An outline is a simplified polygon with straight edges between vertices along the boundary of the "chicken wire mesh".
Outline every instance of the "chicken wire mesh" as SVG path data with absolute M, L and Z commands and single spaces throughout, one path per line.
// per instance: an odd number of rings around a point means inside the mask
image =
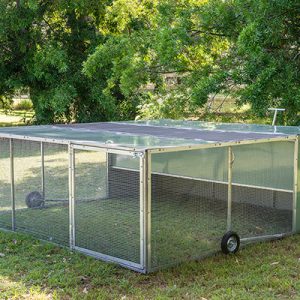
M 78 247 L 136 263 L 140 263 L 140 209 L 139 186 L 139 174 L 136 172 L 125 171 L 114 167 L 109 163 L 112 159 L 113 155 L 107 155 L 102 151 L 93 151 L 75 150 L 75 245 Z M 130 160 L 134 158 L 124 156 Z
M 246 238 L 272 235 L 276 234 L 289 233 L 292 231 L 293 203 L 293 194 L 290 192 L 281 192 L 269 190 L 245 187 L 233 186 L 233 193 L 232 216 L 232 229 L 237 232 L 242 238 Z

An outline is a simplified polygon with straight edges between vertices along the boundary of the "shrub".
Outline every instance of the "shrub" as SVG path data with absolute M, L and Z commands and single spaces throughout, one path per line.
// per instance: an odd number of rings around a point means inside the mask
M 22 99 L 21 101 L 15 104 L 13 108 L 15 109 L 13 110 L 31 110 L 33 108 L 33 104 L 32 104 L 31 100 L 27 99 Z

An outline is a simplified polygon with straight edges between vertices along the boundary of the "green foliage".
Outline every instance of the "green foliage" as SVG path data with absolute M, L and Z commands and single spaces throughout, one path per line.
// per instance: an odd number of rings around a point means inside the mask
M 0 99 L 11 99 L 16 90 L 25 87 L 29 89 L 38 123 L 77 121 L 89 121 L 134 118 L 137 114 L 141 116 L 180 117 L 195 113 L 198 108 L 205 107 L 209 96 L 220 93 L 236 98 L 238 107 L 250 103 L 254 114 L 261 117 L 265 115 L 268 107 L 274 106 L 287 108 L 287 119 L 289 124 L 299 124 L 300 98 L 299 83 L 299 20 L 300 6 L 298 0 L 233 0 L 229 1 L 209 0 L 115 0 L 98 1 L 94 0 L 64 1 L 29 0 L 2 0 L 0 4 Z M 170 86 L 167 79 L 169 74 L 177 75 L 177 83 Z M 161 104 L 154 99 L 163 99 Z
M 106 2 L 99 3 L 95 0 L 67 1 L 44 1 L 40 0 L 20 1 L 13 2 L 5 0 L 0 3 L 0 42 L 2 46 L 0 50 L 0 95 L 8 99 L 12 98 L 16 90 L 22 87 L 28 87 L 38 123 L 64 122 L 75 120 L 81 122 L 99 120 L 105 120 L 122 117 L 128 117 L 122 109 L 124 97 L 116 94 L 112 97 L 105 90 L 105 82 L 95 82 L 82 73 L 82 64 L 98 45 L 104 41 L 104 36 L 96 29 L 103 15 Z
M 298 1 L 236 0 L 230 1 L 208 0 L 173 1 L 163 0 L 153 2 L 151 9 L 146 13 L 147 1 L 118 0 L 106 9 L 106 23 L 115 25 L 106 29 L 106 40 L 86 62 L 85 71 L 91 78 L 95 78 L 107 68 L 103 65 L 95 63 L 95 55 L 98 61 L 108 61 L 112 65 L 111 72 L 106 79 L 114 89 L 118 88 L 127 100 L 134 94 L 146 94 L 141 98 L 147 98 L 148 90 L 143 88 L 151 82 L 155 86 L 149 99 L 141 103 L 140 115 L 144 117 L 155 117 L 184 116 L 187 112 L 194 113 L 196 106 L 204 107 L 210 95 L 218 93 L 223 93 L 235 98 L 238 106 L 251 103 L 253 113 L 259 116 L 266 116 L 267 108 L 273 106 L 287 108 L 287 120 L 290 125 L 298 122 L 300 108 L 299 103 L 299 12 L 300 8 Z M 177 74 L 179 81 L 171 90 L 171 94 L 179 94 L 181 99 L 170 97 L 170 88 L 166 83 L 166 74 Z M 173 114 L 169 108 L 171 103 L 173 108 L 179 108 L 178 113 Z M 128 7 L 133 8 L 129 12 Z
M 276 1 L 261 0 L 257 1 L 250 0 L 244 1 L 236 0 L 230 2 L 210 1 L 205 20 L 206 24 L 215 27 L 218 33 L 226 36 L 232 45 L 218 64 L 219 69 L 218 74 L 226 74 L 217 85 L 211 84 L 220 91 L 231 85 L 235 86 L 235 90 L 230 93 L 238 98 L 238 104 L 250 103 L 254 112 L 258 115 L 265 115 L 267 108 L 272 106 L 283 107 L 287 109 L 288 124 L 299 124 L 299 115 L 300 107 L 299 96 L 300 72 L 299 65 L 300 60 L 299 51 L 299 20 L 300 6 L 297 0 L 288 1 L 284 0 Z M 215 26 L 215 12 L 223 12 L 227 17 L 233 10 L 236 16 L 229 18 L 225 17 L 218 19 L 219 26 Z
M 141 103 L 138 107 L 138 112 L 137 119 L 159 119 L 164 118 L 175 119 L 179 119 L 183 117 L 188 115 L 190 110 L 189 102 L 186 101 L 185 96 L 177 91 L 171 92 L 164 94 L 155 94 L 149 93 L 145 95 L 144 99 L 139 102 Z
M 27 111 L 32 110 L 33 106 L 31 101 L 28 99 L 23 99 L 17 103 L 13 105 L 14 110 L 22 110 Z

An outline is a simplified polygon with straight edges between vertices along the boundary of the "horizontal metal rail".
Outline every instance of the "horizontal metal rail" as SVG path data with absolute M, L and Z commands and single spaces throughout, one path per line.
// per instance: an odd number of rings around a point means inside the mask
M 177 146 L 152 147 L 148 147 L 148 151 L 153 154 L 158 153 L 164 153 L 181 151 L 185 151 L 196 150 L 213 148 L 222 147 L 232 146 L 243 145 L 257 144 L 262 143 L 275 142 L 286 141 L 284 142 L 291 141 L 295 141 L 297 137 L 296 135 L 289 135 L 289 136 L 260 139 L 246 140 L 231 142 L 206 143 L 197 145 Z
M 295 141 L 298 135 L 290 135 L 282 137 L 273 137 L 262 139 L 244 140 L 232 142 L 216 142 L 218 143 L 208 141 L 204 143 L 194 144 L 189 144 L 187 139 L 187 145 L 179 146 L 148 147 L 133 147 L 116 144 L 112 144 L 102 143 L 94 141 L 85 141 L 69 139 L 55 139 L 24 135 L 10 134 L 0 133 L 0 138 L 10 138 L 18 140 L 26 140 L 40 142 L 69 145 L 69 144 L 89 147 L 90 146 L 105 149 L 109 149 L 106 151 L 110 152 L 110 150 L 119 150 L 135 152 L 143 152 L 148 149 L 152 153 L 157 153 L 183 151 L 203 149 L 229 146 L 254 144 L 261 143 L 283 141 Z
M 290 233 L 275 234 L 271 235 L 266 235 L 253 237 L 241 238 L 240 241 L 243 242 L 249 242 L 263 240 L 268 240 L 284 238 L 284 237 L 291 236 L 292 234 L 292 232 L 288 232 Z
M 103 254 L 90 250 L 76 246 L 75 245 L 74 249 L 80 252 L 93 257 L 104 261 L 109 262 L 120 264 L 120 265 L 133 270 L 143 273 L 145 273 L 145 270 L 141 264 L 136 263 L 122 259 L 107 255 Z
M 75 140 L 71 138 L 69 139 L 59 139 L 47 138 L 32 136 L 27 136 L 14 134 L 10 134 L 0 133 L 0 138 L 5 138 L 19 140 L 24 140 L 36 142 L 40 142 L 56 144 L 60 144 L 69 145 L 70 143 L 73 145 L 83 146 L 90 147 L 88 146 L 95 147 L 104 149 L 119 150 L 130 151 L 135 152 L 139 152 L 144 150 L 144 148 L 140 148 L 136 149 L 135 147 L 128 147 L 117 144 L 109 143 L 102 143 L 94 141 L 87 141 Z
M 199 181 L 211 183 L 215 183 L 219 184 L 228 185 L 228 181 L 221 181 L 208 179 L 185 176 L 180 175 L 172 174 L 157 172 L 152 172 L 152 175 L 157 175 L 166 176 L 184 179 Z M 280 192 L 293 193 L 293 189 L 284 189 L 274 188 L 263 186 L 249 185 L 245 184 L 235 183 L 233 181 L 232 186 L 245 187 L 257 189 L 267 190 Z M 111 168 L 127 171 L 139 172 L 139 170 L 137 170 L 129 168 L 113 166 Z
M 138 153 L 144 154 L 143 153 L 143 151 L 133 151 L 130 149 L 126 150 L 118 149 L 114 149 L 110 148 L 111 144 L 106 144 L 106 147 L 104 148 L 97 146 L 85 145 L 79 144 L 75 144 L 71 143 L 71 146 L 73 149 L 85 151 L 95 151 L 107 153 L 125 155 L 135 155 Z

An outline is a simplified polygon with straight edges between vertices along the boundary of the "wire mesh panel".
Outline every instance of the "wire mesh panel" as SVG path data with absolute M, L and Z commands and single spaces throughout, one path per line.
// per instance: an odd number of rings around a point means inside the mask
M 156 269 L 188 260 L 199 258 L 220 249 L 220 241 L 226 230 L 227 204 L 227 185 L 212 181 L 224 180 L 227 176 L 227 148 L 215 148 L 210 151 L 202 150 L 186 151 L 182 153 L 161 153 L 152 155 L 152 217 L 151 228 L 152 232 L 151 241 L 151 269 Z M 154 172 L 159 168 L 162 172 Z
M 290 142 L 274 142 L 258 144 L 237 146 L 233 147 L 234 158 L 233 169 L 233 183 L 232 194 L 233 198 L 232 213 L 232 229 L 237 232 L 242 238 L 269 235 L 283 233 L 287 233 L 292 231 L 293 190 L 293 158 L 294 144 Z
M 64 146 L 49 144 L 44 144 L 44 151 L 41 151 L 41 143 L 29 141 L 14 140 L 14 165 L 15 183 L 16 223 L 16 230 L 27 232 L 38 238 L 51 241 L 63 245 L 67 245 L 69 240 L 68 235 L 69 229 L 68 218 L 68 201 L 66 197 L 68 190 L 67 186 L 68 178 L 68 154 Z M 52 202 L 51 200 L 56 199 L 64 193 L 64 201 Z
M 8 229 L 12 229 L 12 210 L 11 191 L 10 168 L 10 148 L 9 139 L 0 138 L 0 228 Z
M 74 182 L 75 194 L 75 246 L 98 253 L 137 263 L 140 263 L 140 223 L 139 190 L 139 173 L 135 171 L 127 171 L 113 167 L 107 160 L 111 161 L 112 155 L 107 156 L 105 152 L 99 151 L 89 151 L 75 149 L 75 178 Z M 128 159 L 134 159 L 129 156 Z

